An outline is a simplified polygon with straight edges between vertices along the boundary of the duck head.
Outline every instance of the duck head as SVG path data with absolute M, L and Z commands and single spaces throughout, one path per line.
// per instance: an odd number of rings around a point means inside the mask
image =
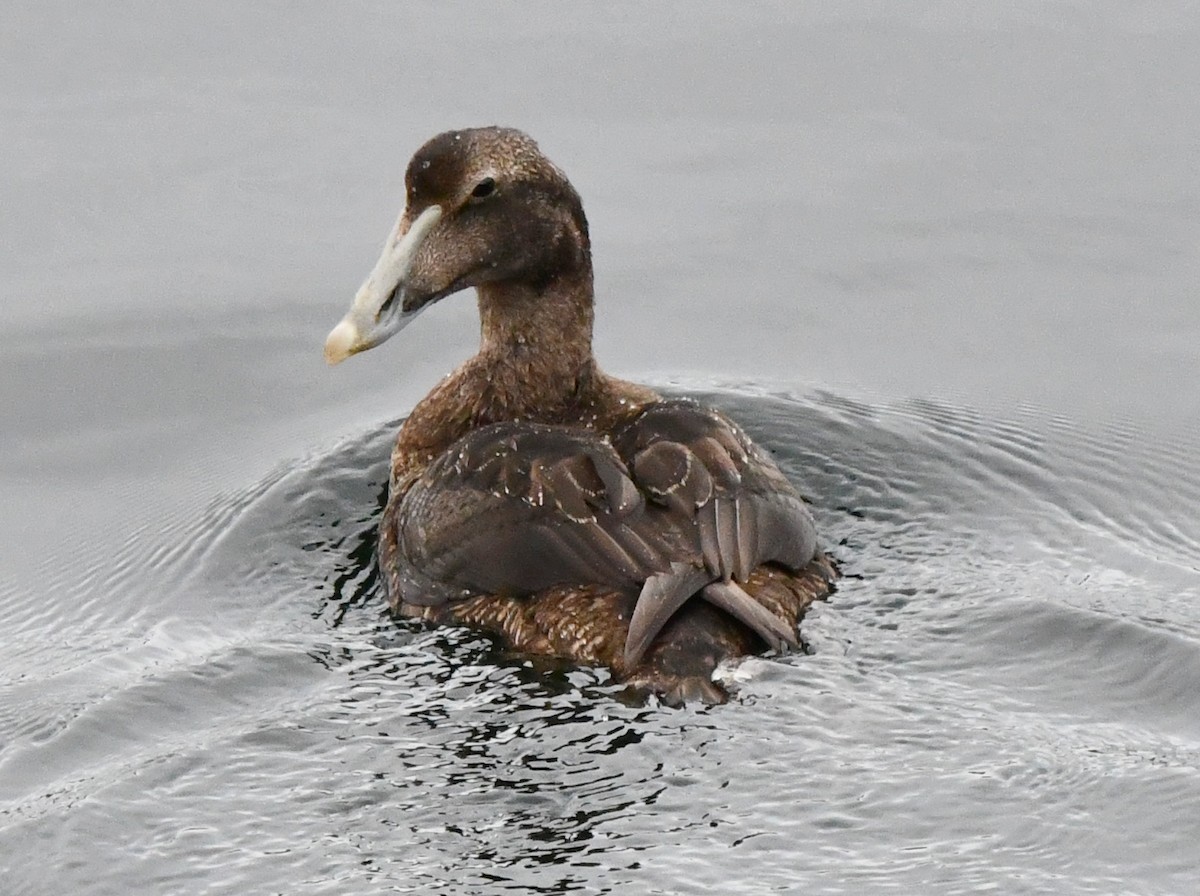
M 418 149 L 405 174 L 406 204 L 374 268 L 356 294 L 350 310 L 327 337 L 323 354 L 330 365 L 385 342 L 435 301 L 463 289 L 505 282 L 522 282 L 536 289 L 566 271 L 585 271 L 590 280 L 590 250 L 586 223 L 580 199 L 561 171 L 544 156 L 531 138 L 515 129 L 492 127 L 444 132 Z

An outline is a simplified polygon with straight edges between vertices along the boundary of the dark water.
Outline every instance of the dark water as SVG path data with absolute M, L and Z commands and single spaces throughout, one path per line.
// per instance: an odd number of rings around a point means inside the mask
M 1200 75 L 1200 11 L 1188 4 L 878 4 L 829 8 L 587 8 L 370 5 L 34 6 L 13 11 L 4 30 L 0 330 L 0 880 L 3 893 L 604 893 L 1195 893 L 1200 887 L 1200 273 L 1199 115 L 1190 86 Z M 738 417 L 812 499 L 822 536 L 847 573 L 838 593 L 805 620 L 807 652 L 727 669 L 739 697 L 725 708 L 670 710 L 625 705 L 602 671 L 530 663 L 473 634 L 392 622 L 384 614 L 370 559 L 389 446 L 400 415 L 473 346 L 470 299 L 449 300 L 387 346 L 329 373 L 319 353 L 395 215 L 401 166 L 420 141 L 443 127 L 492 121 L 527 127 L 581 188 L 593 226 L 601 300 L 596 348 L 610 370 L 710 399 Z

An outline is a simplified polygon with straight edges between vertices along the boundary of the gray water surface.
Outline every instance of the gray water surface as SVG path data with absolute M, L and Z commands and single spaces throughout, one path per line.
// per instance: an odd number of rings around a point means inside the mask
M 1190 894 L 1200 887 L 1200 272 L 1200 106 L 1200 9 L 1193 3 L 878 4 L 597 6 L 433 4 L 35 4 L 9 10 L 0 37 L 0 289 L 0 889 L 7 893 L 977 893 Z M 597 352 L 606 369 L 720 404 L 771 450 L 812 502 L 824 541 L 846 572 L 837 593 L 805 619 L 806 651 L 727 669 L 738 699 L 717 709 L 628 706 L 603 671 L 529 662 L 474 634 L 389 621 L 371 563 L 389 448 L 401 416 L 474 346 L 478 328 L 469 296 L 451 297 L 387 346 L 330 371 L 320 361 L 323 336 L 344 311 L 396 215 L 406 159 L 433 132 L 494 121 L 528 129 L 581 190 L 591 222 L 598 280 Z

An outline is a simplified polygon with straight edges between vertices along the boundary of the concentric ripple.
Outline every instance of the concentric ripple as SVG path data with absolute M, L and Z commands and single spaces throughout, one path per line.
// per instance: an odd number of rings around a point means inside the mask
M 621 704 L 603 672 L 505 655 L 479 634 L 393 622 L 385 615 L 373 555 L 394 421 L 276 470 L 260 482 L 132 538 L 106 569 L 88 573 L 79 593 L 93 641 L 75 663 L 52 663 L 62 647 L 21 645 L 29 674 L 0 686 L 0 828 L 5 840 L 5 892 L 38 893 L 45 862 L 56 864 L 56 888 L 99 893 L 157 892 L 670 893 L 732 892 L 1052 892 L 1186 892 L 1195 872 L 1195 819 L 1200 817 L 1200 533 L 1200 469 L 1186 443 L 1150 439 L 1130 425 L 1088 430 L 1029 409 L 1003 421 L 934 401 L 887 403 L 828 393 L 794 395 L 741 387 L 695 392 L 740 420 L 811 499 L 822 536 L 846 573 L 837 593 L 804 621 L 810 652 L 723 670 L 739 697 L 725 708 L 670 710 Z

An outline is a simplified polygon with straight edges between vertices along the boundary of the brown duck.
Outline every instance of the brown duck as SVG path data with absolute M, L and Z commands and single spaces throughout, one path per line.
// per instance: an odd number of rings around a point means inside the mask
M 433 302 L 470 286 L 477 290 L 482 333 L 480 351 L 418 403 L 401 428 L 391 460 L 390 491 L 380 528 L 379 563 L 394 612 L 440 623 L 470 625 L 493 632 L 518 651 L 610 666 L 617 679 L 657 692 L 670 702 L 727 698 L 711 676 L 720 660 L 797 645 L 797 622 L 811 601 L 828 593 L 834 569 L 818 548 L 814 522 L 804 503 L 773 462 L 725 415 L 686 399 L 664 399 L 645 387 L 610 377 L 598 368 L 592 352 L 593 277 L 587 224 L 579 195 L 527 134 L 491 127 L 441 133 L 419 149 L 405 172 L 406 206 L 348 313 L 326 338 L 325 357 L 332 364 L 384 342 Z

